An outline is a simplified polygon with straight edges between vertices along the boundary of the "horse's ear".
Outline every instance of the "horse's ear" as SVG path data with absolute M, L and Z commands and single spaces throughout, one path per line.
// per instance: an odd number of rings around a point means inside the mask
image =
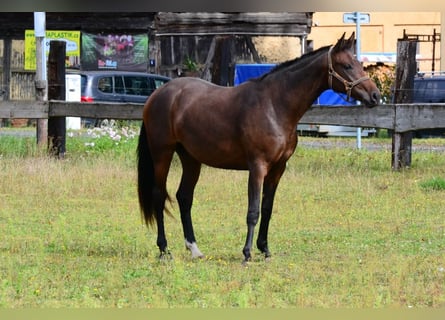
M 346 32 L 344 32 L 340 39 L 339 38 L 336 44 L 335 43 L 334 49 L 335 51 L 339 51 L 343 49 L 345 40 L 345 36 Z
M 355 32 L 353 32 L 349 38 L 345 40 L 345 34 L 347 33 L 343 33 L 342 37 L 340 38 L 334 47 L 334 50 L 337 51 L 349 50 L 353 50 L 355 46 Z
M 350 37 L 347 41 L 347 44 L 344 46 L 350 49 L 352 49 L 355 45 L 355 32 L 353 32 Z

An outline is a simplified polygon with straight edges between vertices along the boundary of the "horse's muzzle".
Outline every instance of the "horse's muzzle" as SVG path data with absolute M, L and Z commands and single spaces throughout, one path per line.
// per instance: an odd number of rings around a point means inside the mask
M 381 95 L 379 91 L 377 90 L 376 90 L 372 92 L 370 96 L 370 105 L 369 103 L 368 107 L 374 107 L 381 103 Z
M 379 91 L 377 90 L 375 90 L 370 93 L 368 98 L 362 99 L 362 104 L 370 108 L 374 107 L 380 104 L 381 100 L 381 95 Z

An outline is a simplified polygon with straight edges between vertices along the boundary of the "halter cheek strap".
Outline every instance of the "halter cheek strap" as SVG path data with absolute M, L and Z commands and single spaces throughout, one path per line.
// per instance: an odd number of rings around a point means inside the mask
M 345 89 L 347 93 L 347 102 L 350 99 L 353 87 L 366 80 L 367 80 L 371 79 L 367 76 L 362 77 L 352 82 L 345 79 L 333 69 L 331 53 L 333 46 L 331 46 L 328 53 L 328 61 L 329 71 L 328 69 L 329 76 L 328 78 L 329 88 L 332 89 L 332 77 L 334 77 L 341 82 L 342 82 L 345 87 Z

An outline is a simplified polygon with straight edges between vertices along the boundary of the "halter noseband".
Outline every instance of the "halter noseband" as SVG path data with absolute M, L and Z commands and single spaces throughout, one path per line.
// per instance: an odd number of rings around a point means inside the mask
M 332 64 L 331 52 L 333 48 L 333 46 L 331 46 L 328 53 L 328 60 L 329 72 L 328 70 L 329 75 L 328 80 L 329 84 L 329 88 L 332 89 L 332 78 L 333 76 L 337 79 L 344 84 L 346 92 L 347 92 L 347 101 L 349 101 L 352 91 L 353 87 L 366 80 L 367 80 L 371 79 L 367 76 L 362 77 L 352 82 L 348 81 L 335 71 Z

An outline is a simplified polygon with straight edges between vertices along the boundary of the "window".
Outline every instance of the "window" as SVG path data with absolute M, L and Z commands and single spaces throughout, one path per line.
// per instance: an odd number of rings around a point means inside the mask
M 98 90 L 104 93 L 112 93 L 112 77 L 103 77 L 98 80 Z
M 151 92 L 150 93 L 149 79 L 148 77 L 140 76 L 125 76 L 124 78 L 125 86 L 127 94 L 137 95 L 142 96 L 148 96 Z
M 124 94 L 125 92 L 124 82 L 122 77 L 120 76 L 116 76 L 114 77 L 115 81 L 115 92 L 120 94 Z
M 155 85 L 155 89 L 156 89 L 162 86 L 163 85 L 168 82 L 168 80 L 160 79 L 155 78 L 154 81 Z

